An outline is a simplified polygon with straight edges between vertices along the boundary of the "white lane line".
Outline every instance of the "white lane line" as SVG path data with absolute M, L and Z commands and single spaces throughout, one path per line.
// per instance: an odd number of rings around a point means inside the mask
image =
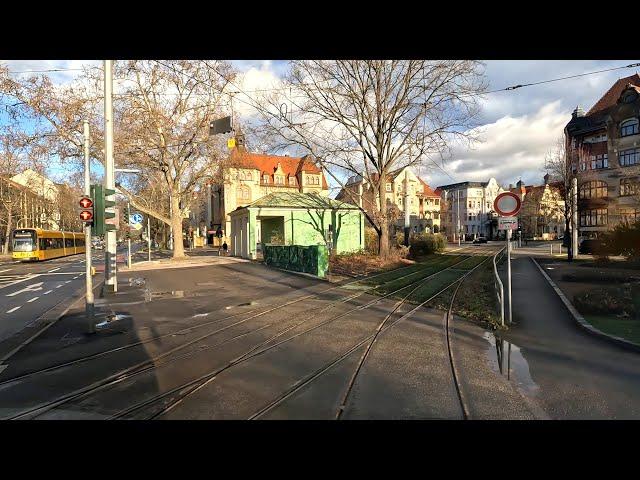
M 61 284 L 55 287 L 58 288 L 60 288 L 65 285 Z
M 57 267 L 57 268 L 50 270 L 46 273 L 49 273 L 54 272 L 61 269 L 61 267 Z
M 0 290 L 14 285 L 28 280 L 31 280 L 38 277 L 43 274 L 27 274 L 27 276 L 26 277 L 11 283 L 5 284 L 7 285 L 0 286 Z
M 66 284 L 71 282 L 71 280 L 69 280 L 67 281 L 63 282 Z
M 73 279 L 75 279 L 79 278 L 79 274 L 78 276 L 73 277 Z
M 6 272 L 12 270 L 12 268 L 7 269 L 1 270 L 0 269 L 0 273 Z
M 6 313 L 11 313 L 21 308 L 21 306 L 16 306 L 18 307 L 15 307 L 7 311 Z
M 27 301 L 27 303 L 30 303 L 38 299 L 40 297 L 38 296 L 35 297 Z
M 46 295 L 52 292 L 52 290 L 49 290 L 45 292 L 44 291 L 44 295 Z

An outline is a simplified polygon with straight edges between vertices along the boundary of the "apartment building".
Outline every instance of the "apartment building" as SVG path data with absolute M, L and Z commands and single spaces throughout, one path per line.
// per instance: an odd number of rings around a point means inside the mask
M 565 227 L 564 207 L 565 203 L 561 194 L 561 184 L 550 182 L 550 177 L 548 173 L 543 177 L 544 185 L 524 185 L 522 181 L 517 182 L 515 187 L 508 189 L 513 193 L 517 194 L 522 201 L 521 211 L 517 214 L 523 238 L 547 240 L 555 239 L 564 235 Z
M 223 182 L 211 186 L 211 218 L 209 227 L 215 230 L 220 226 L 228 236 L 231 228 L 231 220 L 230 213 L 240 207 L 244 207 L 265 196 L 275 192 L 289 192 L 314 193 L 325 196 L 329 194 L 328 184 L 322 171 L 314 162 L 311 156 L 295 157 L 261 154 L 248 152 L 241 141 L 231 151 L 228 163 L 223 172 Z
M 633 222 L 640 219 L 640 132 L 639 128 L 640 108 L 640 76 L 636 74 L 618 80 L 598 101 L 586 114 L 579 106 L 574 111 L 571 119 L 565 128 L 567 159 L 569 166 L 578 179 L 578 225 L 579 235 L 585 237 L 597 237 L 599 233 L 609 230 L 621 222 Z
M 480 236 L 491 238 L 496 234 L 492 222 L 495 216 L 493 210 L 493 203 L 497 195 L 504 191 L 492 177 L 488 182 L 473 182 L 469 181 L 440 186 L 436 190 L 441 192 L 441 210 L 442 230 L 450 241 L 458 241 L 458 233 L 468 240 Z
M 440 229 L 440 196 L 408 167 L 394 170 L 388 174 L 385 186 L 385 200 L 387 204 L 387 209 L 392 220 L 392 225 L 396 231 L 404 229 L 405 209 L 409 209 L 411 230 L 416 233 L 438 233 Z M 374 202 L 378 202 L 379 194 L 363 174 L 350 177 L 342 190 L 337 195 L 336 199 L 345 202 L 359 205 L 371 216 L 377 209 Z M 375 173 L 371 181 L 377 182 L 378 178 Z M 406 199 L 408 193 L 408 204 Z

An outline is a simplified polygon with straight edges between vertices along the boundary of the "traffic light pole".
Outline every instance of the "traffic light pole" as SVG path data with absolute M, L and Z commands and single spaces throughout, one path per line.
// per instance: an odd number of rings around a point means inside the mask
M 112 97 L 113 85 L 112 60 L 104 60 L 104 117 L 105 159 L 105 172 L 104 183 L 105 189 L 115 190 L 115 167 L 113 153 L 113 122 Z M 107 291 L 111 293 L 117 292 L 117 266 L 116 262 L 117 256 L 116 231 L 108 229 L 105 233 L 106 239 L 105 270 L 105 286 Z M 110 201 L 115 201 L 115 195 L 108 195 Z
M 91 227 L 91 223 L 85 223 L 85 281 L 86 285 L 85 310 L 88 323 L 88 333 L 95 333 L 94 306 L 94 301 L 92 277 Z M 88 121 L 84 121 L 84 194 L 90 197 L 90 181 L 89 138 L 89 126 Z

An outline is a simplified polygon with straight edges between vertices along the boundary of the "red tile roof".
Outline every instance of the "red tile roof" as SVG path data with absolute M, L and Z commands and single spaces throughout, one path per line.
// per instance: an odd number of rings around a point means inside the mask
M 628 84 L 630 83 L 635 86 L 640 86 L 640 76 L 636 73 L 634 75 L 620 79 L 614 83 L 612 87 L 605 93 L 587 113 L 589 115 L 598 112 L 615 105 L 621 94 Z
M 234 149 L 230 157 L 231 165 L 243 168 L 259 169 L 262 181 L 262 175 L 268 175 L 272 177 L 279 163 L 286 177 L 296 176 L 301 172 L 313 174 L 320 174 L 322 177 L 322 189 L 328 189 L 326 179 L 321 170 L 315 165 L 310 156 L 300 157 L 293 157 L 251 153 Z
M 423 195 L 427 197 L 438 197 L 441 196 L 437 193 L 427 184 L 420 178 L 418 177 L 420 181 L 423 186 Z

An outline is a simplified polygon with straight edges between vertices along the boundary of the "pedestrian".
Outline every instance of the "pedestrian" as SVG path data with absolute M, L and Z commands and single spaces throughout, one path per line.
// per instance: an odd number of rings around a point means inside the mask
M 227 245 L 226 241 L 225 241 L 222 246 L 222 248 L 224 252 L 224 256 L 227 256 L 228 245 Z

